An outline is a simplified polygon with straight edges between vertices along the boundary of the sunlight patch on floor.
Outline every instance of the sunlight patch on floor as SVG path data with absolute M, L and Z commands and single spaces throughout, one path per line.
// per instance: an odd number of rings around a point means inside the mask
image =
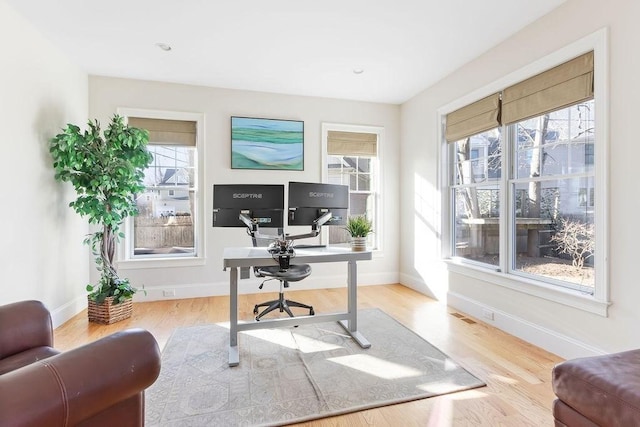
M 344 347 L 328 342 L 319 340 L 296 334 L 293 334 L 294 338 L 297 343 L 299 350 L 304 353 L 314 353 L 334 350 L 339 349 Z
M 294 333 L 287 329 L 263 329 L 259 330 L 245 331 L 241 333 L 291 349 L 296 349 L 304 353 L 314 353 L 335 350 L 343 347 L 338 345 Z
M 515 379 L 507 377 L 500 375 L 494 374 L 490 376 L 503 384 L 504 383 L 514 385 L 519 383 L 519 381 Z
M 297 345 L 290 332 L 286 329 L 262 329 L 258 330 L 244 331 L 242 333 L 253 337 L 273 343 L 291 349 L 297 349 Z
M 440 399 L 433 405 L 433 409 L 430 411 L 429 418 L 426 425 L 428 427 L 440 427 L 453 426 L 453 404 L 452 400 L 448 399 Z
M 337 357 L 326 359 L 332 362 L 381 378 L 389 380 L 413 377 L 422 375 L 424 373 L 416 369 L 367 355 L 353 355 Z

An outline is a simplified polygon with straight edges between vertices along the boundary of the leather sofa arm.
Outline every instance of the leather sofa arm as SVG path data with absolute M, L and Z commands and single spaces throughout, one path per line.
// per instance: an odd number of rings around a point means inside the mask
M 5 305 L 0 307 L 0 359 L 36 347 L 51 347 L 53 342 L 53 330 L 50 314 L 46 307 L 39 301 L 23 301 Z
M 0 376 L 0 426 L 70 426 L 94 416 L 120 402 L 142 392 L 155 381 L 160 371 L 160 351 L 154 337 L 147 331 L 140 329 L 132 329 L 116 333 L 86 345 L 32 364 Z

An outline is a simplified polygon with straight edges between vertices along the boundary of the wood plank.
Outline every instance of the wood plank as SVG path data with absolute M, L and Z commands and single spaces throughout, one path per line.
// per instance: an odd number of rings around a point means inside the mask
M 438 302 L 401 285 L 359 286 L 358 300 L 360 309 L 378 307 L 435 345 L 461 365 L 487 383 L 487 387 L 474 390 L 362 411 L 300 424 L 313 427 L 382 425 L 415 426 L 529 426 L 552 425 L 551 404 L 554 398 L 551 386 L 551 369 L 562 359 L 493 327 L 460 311 L 451 309 Z M 62 350 L 68 350 L 126 328 L 139 327 L 150 330 L 162 349 L 176 327 L 180 327 L 229 321 L 229 296 L 214 297 L 135 303 L 133 318 L 111 325 L 96 325 L 88 322 L 85 310 L 55 330 L 55 346 Z M 317 313 L 341 311 L 346 308 L 347 295 L 346 288 L 301 291 L 297 290 L 286 291 L 287 298 L 311 304 Z M 254 304 L 278 297 L 271 289 L 265 292 L 239 296 L 239 319 L 252 319 Z M 463 316 L 453 317 L 453 312 Z

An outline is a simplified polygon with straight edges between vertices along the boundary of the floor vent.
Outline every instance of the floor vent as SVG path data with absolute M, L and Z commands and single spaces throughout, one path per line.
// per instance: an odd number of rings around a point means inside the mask
M 462 314 L 456 312 L 452 312 L 451 315 L 469 324 L 476 324 L 476 321 L 473 320 L 466 317 Z

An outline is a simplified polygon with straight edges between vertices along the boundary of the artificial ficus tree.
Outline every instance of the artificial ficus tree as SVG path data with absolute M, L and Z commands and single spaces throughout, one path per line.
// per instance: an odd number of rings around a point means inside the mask
M 51 140 L 50 147 L 56 180 L 72 183 L 78 197 L 68 205 L 81 215 L 88 218 L 89 223 L 102 228 L 88 236 L 85 243 L 90 245 L 95 256 L 96 265 L 101 274 L 99 284 L 86 286 L 91 298 L 100 304 L 105 298 L 113 296 L 115 304 L 132 297 L 136 290 L 127 279 L 120 279 L 113 262 L 118 238 L 123 236 L 120 229 L 125 217 L 138 214 L 134 196 L 144 190 L 143 179 L 145 170 L 152 161 L 152 156 L 147 150 L 148 134 L 146 130 L 127 126 L 124 122 L 124 118 L 116 114 L 102 134 L 98 120 L 88 120 L 88 130 L 81 131 L 78 126 L 70 124 Z

